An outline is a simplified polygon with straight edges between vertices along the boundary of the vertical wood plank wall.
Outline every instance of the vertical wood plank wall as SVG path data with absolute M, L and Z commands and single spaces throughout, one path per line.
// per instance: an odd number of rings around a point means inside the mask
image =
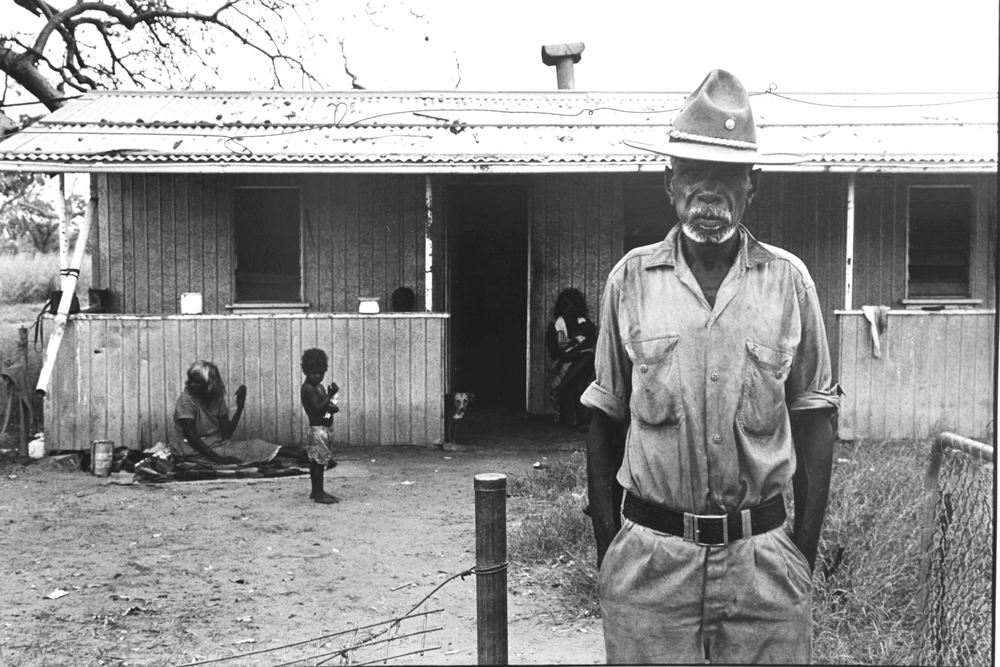
M 292 316 L 85 316 L 71 319 L 46 400 L 46 440 L 50 449 L 85 449 L 93 439 L 110 439 L 135 449 L 173 440 L 172 413 L 174 401 L 183 387 L 187 365 L 200 358 L 217 364 L 229 391 L 230 408 L 235 410 L 232 395 L 240 383 L 248 386 L 247 407 L 234 439 L 259 438 L 278 443 L 297 444 L 303 442 L 307 422 L 298 398 L 303 376 L 299 367 L 301 352 L 311 347 L 322 347 L 331 357 L 326 381 L 335 380 L 341 387 L 341 412 L 334 418 L 333 439 L 337 445 L 429 445 L 443 438 L 444 353 L 447 315 L 409 314 L 374 316 L 332 315 Z
M 847 176 L 840 174 L 801 174 L 766 172 L 761 175 L 760 191 L 748 211 L 746 224 L 751 233 L 760 241 L 777 246 L 794 254 L 804 262 L 814 280 L 822 309 L 830 349 L 832 368 L 836 370 L 839 353 L 838 331 L 834 310 L 843 308 L 846 254 L 846 208 Z
M 94 286 L 111 288 L 115 313 L 162 315 L 177 314 L 181 292 L 202 291 L 206 314 L 224 314 L 234 297 L 233 202 L 237 187 L 285 186 L 302 188 L 303 299 L 311 304 L 311 312 L 356 312 L 358 295 L 379 296 L 387 306 L 392 290 L 401 285 L 413 287 L 422 306 L 424 290 L 425 175 L 143 175 L 95 174 L 99 203 L 93 260 Z M 530 177 L 531 192 L 528 401 L 529 413 L 549 413 L 544 333 L 558 291 L 569 286 L 583 291 L 596 321 L 606 276 L 622 254 L 624 227 L 623 187 L 649 182 L 649 174 L 551 174 Z M 854 305 L 899 305 L 906 292 L 906 186 L 920 184 L 972 185 L 975 190 L 975 222 L 971 276 L 973 296 L 995 309 L 996 219 L 996 175 L 860 174 L 856 176 Z M 825 317 L 833 364 L 838 373 L 848 368 L 841 356 L 859 353 L 843 335 L 833 311 L 844 306 L 846 174 L 800 174 L 764 172 L 760 190 L 746 221 L 756 238 L 791 251 L 805 262 L 815 281 Z M 449 309 L 443 178 L 434 179 L 434 310 L 441 313 Z M 167 334 L 140 328 L 153 346 Z M 92 355 L 92 373 L 107 373 L 97 355 Z M 85 335 L 108 336 L 107 327 Z M 89 376 L 78 380 L 82 384 L 101 381 Z M 837 376 L 850 393 L 852 381 Z M 241 339 L 233 344 L 248 346 L 252 339 Z M 248 333 L 258 345 L 261 333 Z M 167 335 L 163 345 L 179 344 Z M 98 338 L 104 346 L 116 343 Z
M 531 361 L 529 376 L 529 412 L 538 414 L 551 412 L 553 408 L 548 400 L 548 376 L 546 370 L 550 365 L 544 341 L 545 328 L 552 317 L 552 311 L 559 291 L 573 286 L 584 293 L 593 319 L 597 323 L 604 286 L 608 274 L 622 255 L 623 241 L 623 215 L 622 184 L 624 177 L 620 175 L 555 174 L 535 177 L 532 181 L 532 190 L 529 269 L 531 273 L 529 338 Z
M 881 305 L 897 308 L 906 296 L 907 259 L 908 187 L 914 185 L 940 185 L 973 186 L 974 213 L 970 281 L 971 297 L 982 299 L 984 308 L 995 308 L 996 300 L 994 275 L 996 259 L 996 174 L 860 174 L 856 177 L 855 228 L 854 308 L 864 305 Z
M 945 430 L 983 441 L 993 433 L 995 311 L 968 311 L 940 312 L 890 311 L 887 330 L 880 338 L 881 358 L 873 358 L 869 323 L 860 312 L 840 312 L 837 316 L 842 343 L 839 376 L 847 391 L 843 398 L 839 420 L 841 436 L 847 439 L 888 439 L 929 438 Z
M 96 174 L 99 206 L 93 263 L 93 286 L 112 290 L 112 312 L 131 314 L 178 314 L 181 293 L 202 292 L 205 313 L 224 313 L 234 299 L 233 197 L 238 195 L 237 187 L 301 187 L 302 293 L 312 312 L 356 312 L 358 296 L 379 296 L 387 308 L 393 289 L 406 284 L 422 297 L 424 289 L 424 177 L 420 175 L 244 175 Z

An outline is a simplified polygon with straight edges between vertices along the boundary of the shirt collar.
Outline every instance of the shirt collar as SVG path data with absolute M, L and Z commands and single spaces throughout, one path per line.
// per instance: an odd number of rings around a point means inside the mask
M 680 236 L 682 227 L 679 222 L 668 233 L 666 237 L 656 248 L 650 256 L 645 268 L 664 266 L 676 267 L 682 260 L 680 256 L 681 250 Z M 753 237 L 743 224 L 739 224 L 738 231 L 740 238 L 740 262 L 748 268 L 777 259 L 775 255 Z

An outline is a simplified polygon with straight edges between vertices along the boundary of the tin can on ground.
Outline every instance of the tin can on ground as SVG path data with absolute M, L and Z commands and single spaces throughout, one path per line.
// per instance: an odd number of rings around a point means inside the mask
M 114 441 L 108 440 L 94 440 L 91 445 L 91 471 L 95 476 L 104 477 L 109 476 L 111 472 L 113 459 Z

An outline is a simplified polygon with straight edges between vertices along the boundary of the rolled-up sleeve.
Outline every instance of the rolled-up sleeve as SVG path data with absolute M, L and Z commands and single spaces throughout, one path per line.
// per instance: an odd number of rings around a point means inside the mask
M 613 272 L 606 285 L 602 301 L 599 324 L 599 331 L 595 354 L 595 381 L 586 389 L 581 398 L 582 404 L 605 413 L 612 420 L 623 423 L 629 421 L 629 400 L 631 392 L 631 362 L 622 344 L 619 323 L 620 287 Z
M 829 348 L 820 305 L 814 285 L 810 284 L 802 291 L 799 301 L 801 328 L 801 337 L 796 356 L 786 383 L 786 402 L 789 411 L 820 409 L 840 410 L 839 388 L 833 385 Z

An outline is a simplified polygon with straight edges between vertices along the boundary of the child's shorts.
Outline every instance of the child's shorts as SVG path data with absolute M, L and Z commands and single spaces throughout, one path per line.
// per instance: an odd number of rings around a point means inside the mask
M 306 439 L 306 450 L 311 460 L 324 465 L 328 463 L 332 458 L 332 451 L 330 441 L 330 434 L 329 427 L 325 426 L 311 426 Z

